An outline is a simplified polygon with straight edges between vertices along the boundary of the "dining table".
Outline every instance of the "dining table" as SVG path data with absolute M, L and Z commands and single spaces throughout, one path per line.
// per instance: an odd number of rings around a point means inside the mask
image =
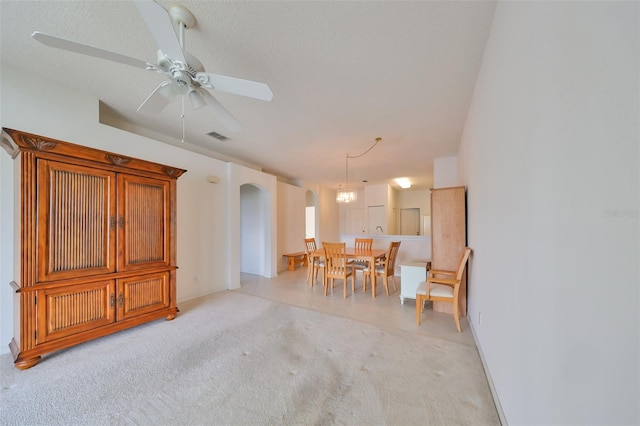
M 375 271 L 375 266 L 376 260 L 383 258 L 387 251 L 383 249 L 363 249 L 352 247 L 346 247 L 346 254 L 347 259 L 367 261 Z M 310 266 L 313 265 L 316 260 L 324 258 L 324 248 L 319 248 L 311 253 Z M 376 298 L 376 273 L 371 274 L 372 288 L 372 298 Z M 310 285 L 312 285 L 314 278 L 313 274 L 309 274 Z

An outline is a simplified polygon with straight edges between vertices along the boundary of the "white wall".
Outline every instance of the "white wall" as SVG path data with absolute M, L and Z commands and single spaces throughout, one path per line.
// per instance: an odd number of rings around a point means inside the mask
M 469 270 L 469 318 L 508 424 L 640 424 L 639 360 L 639 190 L 639 2 L 499 2 L 459 152 L 462 183 L 468 186 L 468 242 L 474 251 Z
M 320 215 L 319 219 L 320 227 L 316 241 L 320 245 L 322 241 L 339 241 L 340 234 L 339 227 L 340 222 L 339 210 L 336 206 L 336 191 L 324 187 L 319 189 L 319 211 Z M 362 194 L 358 194 L 359 201 Z
M 459 186 L 458 175 L 458 160 L 456 156 L 451 156 L 434 159 L 434 188 L 442 188 Z
M 265 204 L 271 229 L 266 242 L 263 270 L 266 277 L 276 274 L 276 201 L 276 178 L 261 172 L 211 158 L 103 125 L 98 122 L 98 101 L 67 88 L 50 83 L 29 74 L 3 65 L 2 70 L 0 107 L 2 127 L 12 128 L 92 147 L 186 169 L 186 173 L 178 179 L 177 216 L 177 261 L 179 268 L 177 272 L 177 294 L 179 302 L 240 285 L 239 244 L 240 186 L 244 183 L 254 183 L 266 192 Z M 8 352 L 7 344 L 13 336 L 12 292 L 8 284 L 14 278 L 12 237 L 14 224 L 12 202 L 14 183 L 13 171 L 15 164 L 2 149 L 0 153 L 0 185 L 1 193 L 0 215 L 0 353 Z M 212 184 L 207 181 L 209 175 L 221 176 L 220 184 Z
M 306 218 L 305 220 L 306 197 L 306 191 L 299 187 L 281 182 L 277 182 L 278 194 L 277 198 L 278 202 L 277 215 L 278 213 L 278 250 L 277 257 L 279 260 L 277 271 L 281 271 L 287 269 L 287 260 L 283 258 L 283 254 L 304 251 L 306 248 L 304 244 Z

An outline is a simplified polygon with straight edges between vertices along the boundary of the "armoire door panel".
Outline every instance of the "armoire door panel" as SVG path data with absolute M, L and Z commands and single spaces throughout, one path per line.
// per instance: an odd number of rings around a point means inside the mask
M 93 329 L 116 322 L 116 294 L 115 279 L 79 285 L 40 290 L 36 292 L 37 298 L 38 323 L 37 328 L 37 342 L 42 343 Z
M 119 182 L 118 230 L 119 244 L 122 256 L 119 256 L 118 271 L 128 271 L 169 265 L 169 230 L 170 206 L 169 194 L 170 186 L 168 181 L 123 174 L 118 176 Z
M 40 159 L 37 163 L 38 183 L 37 195 L 38 213 L 38 244 L 48 249 L 38 252 L 37 269 L 37 280 L 41 282 L 115 272 L 115 257 L 115 223 L 116 205 L 115 201 L 116 181 L 115 173 L 105 170 Z
M 126 278 L 118 280 L 118 320 L 127 319 L 168 307 L 170 303 L 169 284 L 169 272 L 150 274 Z

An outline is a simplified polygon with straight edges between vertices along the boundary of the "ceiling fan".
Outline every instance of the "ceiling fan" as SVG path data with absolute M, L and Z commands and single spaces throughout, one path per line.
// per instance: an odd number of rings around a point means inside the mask
M 34 39 L 48 46 L 116 62 L 157 72 L 167 76 L 168 80 L 161 82 L 139 107 L 138 111 L 153 114 L 159 113 L 165 107 L 177 96 L 188 96 L 194 108 L 208 107 L 217 119 L 231 131 L 241 130 L 241 125 L 236 119 L 206 88 L 271 102 L 273 94 L 267 84 L 248 80 L 205 72 L 203 65 L 184 49 L 184 29 L 193 27 L 196 21 L 194 15 L 182 5 L 172 4 L 168 10 L 152 0 L 133 0 L 135 5 L 150 31 L 159 49 L 157 53 L 157 64 L 153 64 L 137 59 L 36 31 L 31 35 Z M 176 35 L 172 20 L 178 24 L 180 38 Z

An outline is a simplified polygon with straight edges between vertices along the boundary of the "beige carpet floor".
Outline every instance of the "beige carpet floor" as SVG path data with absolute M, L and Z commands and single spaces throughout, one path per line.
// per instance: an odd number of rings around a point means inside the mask
M 23 371 L 14 368 L 10 355 L 0 356 L 0 425 L 97 425 L 120 424 L 167 425 L 486 425 L 500 424 L 475 347 L 334 316 L 236 292 L 222 292 L 182 305 L 180 315 L 172 322 L 161 320 L 47 355 L 36 367 Z

